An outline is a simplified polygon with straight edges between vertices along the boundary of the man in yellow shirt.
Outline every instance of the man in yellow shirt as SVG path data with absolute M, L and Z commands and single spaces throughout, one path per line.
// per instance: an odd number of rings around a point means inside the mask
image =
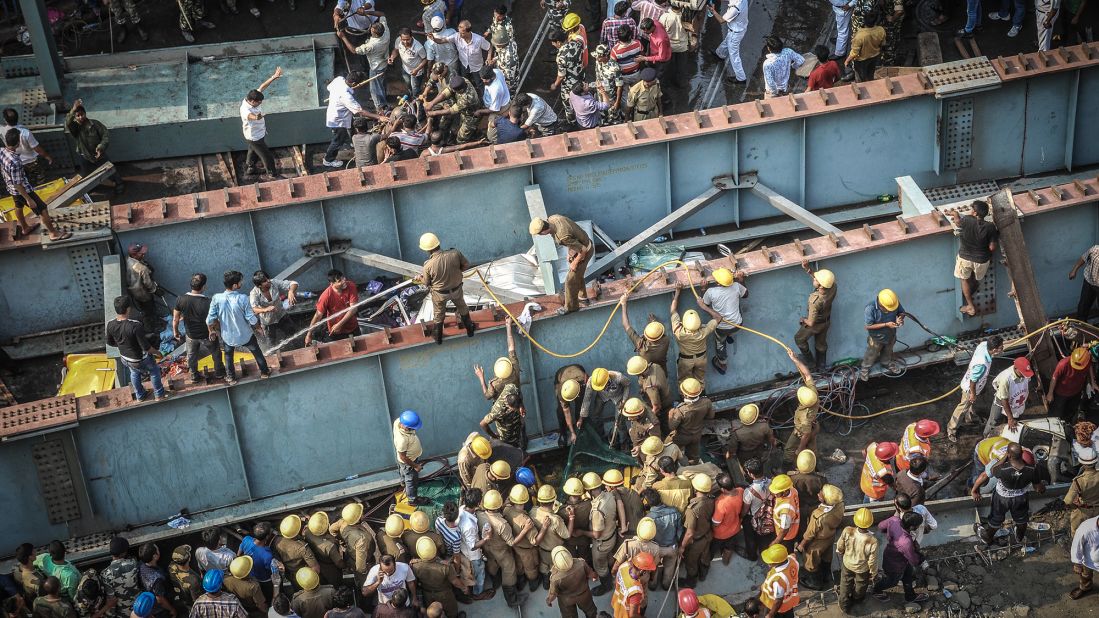
M 873 79 L 886 35 L 885 29 L 878 24 L 879 18 L 877 12 L 872 12 L 863 19 L 863 27 L 858 30 L 852 38 L 850 52 L 845 62 L 845 66 L 853 67 L 859 81 L 868 81 Z

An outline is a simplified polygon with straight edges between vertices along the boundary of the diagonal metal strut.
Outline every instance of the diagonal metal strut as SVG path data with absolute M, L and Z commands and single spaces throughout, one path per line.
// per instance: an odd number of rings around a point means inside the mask
M 834 234 L 838 235 L 843 234 L 841 230 L 803 207 L 797 204 L 757 181 L 751 189 L 753 193 L 765 199 L 778 210 L 800 222 L 822 235 Z M 742 184 L 746 178 L 756 179 L 755 173 L 741 177 Z

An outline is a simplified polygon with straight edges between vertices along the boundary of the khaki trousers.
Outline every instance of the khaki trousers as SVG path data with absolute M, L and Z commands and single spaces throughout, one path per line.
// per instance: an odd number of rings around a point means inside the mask
M 459 288 L 450 294 L 442 295 L 432 290 L 431 297 L 434 309 L 434 323 L 441 324 L 445 321 L 446 304 L 448 300 L 454 304 L 458 317 L 468 317 L 469 310 L 464 298 L 463 286 L 459 286 Z

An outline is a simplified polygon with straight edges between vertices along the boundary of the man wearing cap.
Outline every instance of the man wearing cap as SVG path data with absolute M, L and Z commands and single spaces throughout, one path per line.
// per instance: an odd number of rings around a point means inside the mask
M 642 618 L 645 614 L 644 610 L 647 604 L 647 584 L 656 568 L 655 558 L 647 552 L 641 552 L 632 558 L 629 562 L 622 565 L 614 574 L 614 592 L 612 596 L 611 605 L 613 612 L 613 618 Z
M 865 328 L 868 334 L 867 347 L 860 367 L 860 380 L 868 381 L 870 370 L 880 358 L 882 365 L 886 367 L 889 373 L 896 373 L 900 370 L 893 357 L 893 349 L 896 339 L 896 330 L 904 324 L 905 310 L 901 305 L 897 296 L 891 289 L 882 289 L 875 298 L 866 305 L 864 312 Z
M 828 332 L 830 325 L 830 314 L 838 289 L 835 284 L 835 277 L 831 270 L 823 269 L 813 272 L 807 260 L 802 260 L 802 266 L 812 280 L 814 291 L 809 295 L 807 316 L 799 320 L 799 329 L 795 335 L 794 340 L 806 364 L 814 364 L 817 371 L 822 372 L 827 368 Z M 809 345 L 809 338 L 813 339 L 816 354 L 815 359 Z
M 477 141 L 480 135 L 478 111 L 481 107 L 481 100 L 469 79 L 452 73 L 446 88 L 442 89 L 436 98 L 426 104 L 426 116 L 430 119 L 451 116 L 458 116 L 458 127 L 456 137 L 457 143 L 464 144 Z M 440 108 L 434 108 L 444 100 L 448 101 Z
M 191 547 L 187 545 L 180 545 L 173 550 L 171 562 L 168 567 L 168 576 L 170 587 L 170 598 L 178 616 L 184 615 L 202 593 L 201 578 L 191 567 Z
M 305 567 L 296 571 L 294 579 L 300 589 L 291 597 L 291 609 L 302 618 L 324 618 L 327 612 L 335 607 L 335 588 L 329 585 L 321 585 L 319 576 L 315 570 Z
M 993 357 L 1002 353 L 1004 346 L 1002 338 L 998 335 L 994 335 L 979 343 L 974 350 L 967 369 L 960 382 L 961 399 L 955 408 L 947 427 L 947 437 L 952 443 L 957 443 L 957 430 L 962 423 L 975 422 L 973 410 L 977 396 L 981 394 L 989 376 Z
M 748 482 L 743 468 L 744 463 L 752 459 L 766 460 L 768 451 L 775 448 L 777 440 L 767 420 L 760 422 L 758 404 L 745 404 L 738 412 L 738 422 L 733 423 L 725 449 L 726 465 L 734 481 L 737 486 L 746 486 Z
M 342 509 L 340 519 L 330 525 L 330 532 L 339 536 L 345 550 L 345 564 L 354 576 L 356 586 L 361 586 L 374 562 L 375 533 L 366 522 L 362 522 L 363 506 L 358 502 L 351 502 Z
M 312 570 L 319 578 L 320 566 L 310 547 L 300 539 L 300 534 L 303 527 L 301 518 L 297 515 L 288 515 L 279 524 L 279 534 L 271 536 L 269 543 L 272 550 L 285 569 L 286 575 L 292 578 L 296 577 L 298 571 L 308 568 Z
M 403 540 L 406 525 L 406 521 L 399 513 L 392 513 L 386 519 L 382 528 L 377 534 L 376 541 L 378 548 L 377 553 L 392 555 L 397 562 L 406 563 L 413 557 L 414 548 L 407 546 Z
M 433 66 L 437 63 L 441 63 L 447 66 L 452 74 L 458 74 L 459 66 L 458 53 L 454 43 L 450 42 L 450 37 L 457 34 L 455 30 L 448 27 L 444 17 L 437 15 L 430 18 L 429 22 L 424 22 L 430 27 L 433 37 L 427 37 L 424 44 L 428 61 Z
M 652 487 L 655 482 L 663 477 L 658 467 L 658 462 L 664 455 L 675 461 L 687 462 L 679 446 L 673 443 L 666 443 L 656 434 L 645 439 L 641 444 L 639 458 L 641 466 L 641 470 L 634 478 L 632 486 L 637 491 L 647 488 Z
M 808 522 L 809 516 L 820 503 L 818 497 L 821 490 L 827 482 L 825 476 L 817 472 L 817 461 L 816 454 L 810 450 L 804 450 L 797 454 L 795 465 L 796 469 L 787 473 L 799 497 L 799 522 Z
M 761 586 L 760 601 L 768 611 L 767 618 L 784 617 L 790 617 L 794 616 L 794 610 L 800 602 L 798 587 L 799 583 L 799 565 L 795 557 L 783 545 L 773 544 L 761 553 L 762 560 L 771 567 Z
M 611 58 L 609 43 L 597 45 L 593 53 L 596 62 L 594 66 L 597 90 L 606 108 L 602 124 L 611 125 L 623 122 L 621 105 L 623 101 L 626 83 L 619 63 Z
M 108 566 L 101 571 L 100 578 L 106 600 L 92 618 L 128 618 L 137 595 L 142 591 L 138 581 L 138 562 L 129 556 L 130 544 L 124 537 L 116 536 L 110 540 L 109 551 L 112 559 Z
M 1099 515 L 1099 472 L 1096 468 L 1097 458 L 1095 450 L 1091 449 L 1079 458 L 1080 472 L 1072 481 L 1063 501 L 1070 509 L 1069 516 L 1070 534 L 1074 534 L 1082 522 Z
M 685 533 L 679 548 L 679 557 L 687 575 L 681 582 L 680 586 L 693 587 L 699 581 L 705 581 L 711 562 L 710 546 L 713 536 L 713 517 L 715 509 L 715 503 L 711 493 L 713 486 L 712 478 L 703 473 L 698 473 L 691 480 L 693 492 L 684 514 Z
M 495 8 L 492 19 L 484 35 L 494 48 L 495 66 L 504 73 L 508 88 L 515 88 L 518 80 L 519 59 L 512 18 L 507 14 L 508 6 L 501 5 Z
M 224 573 L 220 571 L 208 571 L 204 577 L 202 585 L 205 592 L 195 602 L 189 613 L 190 618 L 247 618 L 247 612 L 237 597 L 223 590 Z M 303 613 L 298 613 L 303 618 L 317 618 L 314 616 L 307 616 Z
M 638 554 L 645 552 L 652 554 L 660 570 L 661 561 L 666 559 L 670 562 L 674 562 L 676 555 L 676 547 L 663 548 L 654 541 L 657 530 L 655 522 L 650 518 L 645 517 L 638 521 L 635 535 L 624 540 L 617 549 L 613 557 L 612 573 L 617 573 L 622 565 L 630 561 Z M 649 581 L 649 590 L 655 590 L 657 585 L 657 577 L 653 576 Z
M 878 541 L 871 529 L 874 522 L 874 517 L 870 510 L 864 507 L 859 509 L 853 516 L 854 525 L 844 528 L 836 544 L 836 552 L 842 556 L 842 563 L 838 594 L 841 611 L 850 615 L 852 605 L 863 601 L 870 582 L 877 572 Z
M 805 586 L 812 589 L 821 590 L 832 587 L 831 559 L 833 543 L 842 525 L 844 514 L 843 493 L 837 486 L 826 484 L 816 493 L 819 504 L 809 515 L 802 539 L 795 549 L 804 556 L 804 575 L 802 580 Z
M 938 422 L 928 419 L 923 419 L 906 426 L 899 444 L 899 452 L 895 462 L 899 471 L 908 470 L 913 459 L 917 457 L 929 459 L 932 451 L 930 438 L 938 434 L 940 430 Z
M 704 384 L 707 352 L 707 339 L 719 326 L 718 320 L 712 318 L 704 327 L 696 310 L 688 310 L 681 317 L 678 311 L 678 301 L 684 284 L 677 281 L 670 308 L 672 331 L 678 345 L 677 375 L 680 382 L 690 377 Z
M 488 439 L 476 432 L 472 432 L 467 437 L 458 453 L 456 464 L 460 482 L 464 488 L 470 486 L 479 468 L 487 467 L 492 454 L 492 448 Z
M 657 319 L 655 315 L 650 313 L 642 334 L 640 335 L 632 328 L 628 314 L 628 293 L 624 293 L 620 298 L 622 326 L 627 336 L 633 344 L 634 353 L 649 362 L 657 365 L 662 369 L 666 381 L 667 377 L 667 358 L 670 345 L 670 340 L 665 331 L 664 325 Z
M 584 612 L 585 618 L 596 618 L 597 612 L 588 583 L 599 579 L 583 558 L 573 557 L 565 546 L 557 546 L 551 550 L 552 567 L 549 573 L 549 591 L 546 598 L 547 605 L 551 607 L 557 599 L 561 618 L 578 618 L 577 608 Z
M 984 428 L 984 436 L 988 437 L 992 435 L 996 425 L 1000 422 L 1001 418 L 1006 416 L 1008 429 L 1012 432 L 1016 430 L 1018 423 L 1017 419 L 1023 415 L 1029 393 L 1030 379 L 1035 374 L 1027 357 L 1019 357 L 1014 360 L 1013 365 L 1000 372 L 993 380 L 993 397 L 994 401 Z
M 627 374 L 637 377 L 642 399 L 650 407 L 656 418 L 661 419 L 662 424 L 666 424 L 665 412 L 671 403 L 670 389 L 665 372 L 661 366 L 648 360 L 642 356 L 638 355 L 630 358 L 627 364 Z
M 894 485 L 896 472 L 892 463 L 898 451 L 898 444 L 890 442 L 872 442 L 865 448 L 865 460 L 861 471 L 860 488 L 864 494 L 864 503 L 876 502 L 884 499 L 888 489 Z
M 575 443 L 576 438 L 576 428 L 574 419 L 578 418 L 579 408 L 583 401 L 588 378 L 587 373 L 583 366 L 576 364 L 569 364 L 560 368 L 555 372 L 554 387 L 557 404 L 556 408 L 559 437 L 559 446 Z
M 147 260 L 149 246 L 144 244 L 134 243 L 129 246 L 127 262 L 128 292 L 136 307 L 142 313 L 142 323 L 148 333 L 159 333 L 164 325 L 158 316 L 154 296 L 163 296 L 164 292 L 154 279 L 154 270 Z
M 223 586 L 226 591 L 236 596 L 248 614 L 250 618 L 265 618 L 268 613 L 268 604 L 258 581 L 251 574 L 253 563 L 251 556 L 244 555 L 235 557 L 229 568 L 230 575 L 224 576 Z
M 659 437 L 660 431 L 658 422 L 649 407 L 638 398 L 634 397 L 627 400 L 624 405 L 622 415 L 625 420 L 625 430 L 628 437 L 628 445 L 632 456 L 639 458 L 641 454 L 640 448 L 645 439 L 651 436 Z
M 713 271 L 713 277 L 717 285 L 709 285 L 703 295 L 701 308 L 720 324 L 714 334 L 715 354 L 711 362 L 716 370 L 723 375 L 727 372 L 727 345 L 733 343 L 733 338 L 739 326 L 743 321 L 741 309 L 741 299 L 748 297 L 749 291 L 744 285 L 745 273 L 738 269 L 735 273 L 726 268 L 719 268 Z
M 615 411 L 614 421 L 617 425 L 617 416 L 623 409 L 625 402 L 629 395 L 629 381 L 626 376 L 619 372 L 599 367 L 593 371 L 587 382 L 576 426 L 578 432 L 590 417 L 593 428 L 600 436 L 604 436 L 604 421 L 602 413 L 603 406 L 607 403 L 611 403 Z
M 525 419 L 526 412 L 520 390 L 515 384 L 506 384 L 486 416 L 480 422 L 480 427 L 482 431 L 492 437 L 525 451 L 526 446 Z M 496 424 L 496 430 L 492 430 L 492 423 Z
M 508 356 L 497 358 L 493 365 L 494 378 L 486 383 L 482 366 L 478 364 L 473 365 L 474 372 L 478 379 L 485 399 L 493 401 L 497 400 L 507 384 L 520 385 L 520 368 L 514 341 L 512 320 L 509 316 L 505 321 Z
M 568 251 L 568 259 L 569 271 L 564 282 L 563 299 L 564 306 L 557 311 L 558 315 L 578 311 L 581 298 L 587 304 L 587 294 L 584 283 L 586 269 L 594 253 L 594 245 L 587 233 L 571 219 L 563 215 L 553 214 L 544 219 L 536 218 L 531 221 L 529 228 L 530 235 L 551 235 L 556 244 L 565 247 Z
M 452 248 L 440 251 L 440 241 L 435 234 L 429 232 L 422 235 L 419 242 L 420 249 L 428 253 L 429 257 L 425 262 L 420 279 L 421 283 L 430 290 L 433 305 L 434 323 L 434 337 L 437 344 L 442 344 L 443 330 L 447 301 L 452 301 L 461 323 L 465 326 L 468 336 L 473 336 L 476 326 L 470 317 L 468 307 L 464 299 L 464 290 L 463 271 L 469 268 L 469 262 L 459 250 Z
M 1046 392 L 1045 399 L 1050 416 L 1059 417 L 1069 424 L 1074 422 L 1080 408 L 1080 403 L 1085 386 L 1090 385 L 1094 391 L 1099 392 L 1099 386 L 1096 382 L 1090 351 L 1085 347 L 1076 347 L 1068 357 L 1063 358 L 1057 363 Z
M 483 493 L 487 493 L 490 490 L 496 490 L 503 493 L 510 489 L 511 467 L 508 462 L 498 459 L 489 465 L 479 466 L 476 470 L 469 486 L 479 490 Z
M 716 416 L 711 399 L 702 395 L 703 387 L 701 381 L 689 376 L 681 382 L 679 390 L 684 400 L 668 412 L 669 440 L 680 446 L 691 463 L 697 463 L 700 459 L 702 430 L 707 422 Z
M 978 535 L 986 545 L 992 544 L 995 533 L 1004 523 L 1009 512 L 1014 525 L 1015 542 L 1024 543 L 1030 514 L 1029 501 L 1029 491 L 1031 487 L 1040 494 L 1045 492 L 1044 474 L 1035 467 L 1033 456 L 1026 460 L 1023 447 L 1016 443 L 1008 445 L 1005 458 L 994 466 L 991 472 L 982 472 L 973 486 L 970 493 L 976 503 L 981 500 L 980 489 L 990 478 L 998 481 L 993 492 L 986 526 L 977 526 Z
M 476 514 L 481 533 L 481 537 L 484 542 L 483 549 L 490 559 L 495 561 L 499 572 L 498 581 L 502 588 L 506 603 L 511 608 L 518 607 L 517 578 L 517 567 L 512 546 L 515 541 L 511 526 L 501 512 L 503 508 L 503 497 L 498 490 L 491 490 L 484 493 L 482 508 Z
M 423 450 L 417 432 L 423 425 L 419 415 L 415 411 L 405 410 L 393 424 L 393 442 L 397 460 L 398 468 L 409 504 L 416 506 L 430 504 L 429 499 L 417 497 L 418 475 L 423 466 L 417 460 L 422 456 Z
M 640 79 L 629 88 L 626 99 L 626 119 L 635 122 L 659 117 L 663 115 L 661 99 L 662 95 L 661 88 L 659 83 L 657 70 L 651 67 L 646 67 L 640 71 Z
M 462 582 L 451 561 L 442 559 L 435 543 L 429 537 L 422 537 L 415 543 L 415 550 L 418 558 L 411 560 L 409 564 L 419 588 L 423 592 L 425 606 L 437 602 L 442 604 L 446 616 L 450 617 L 463 618 L 467 614 L 463 611 L 459 611 L 458 602 L 455 596 L 454 589 L 462 590 L 468 597 L 469 587 Z

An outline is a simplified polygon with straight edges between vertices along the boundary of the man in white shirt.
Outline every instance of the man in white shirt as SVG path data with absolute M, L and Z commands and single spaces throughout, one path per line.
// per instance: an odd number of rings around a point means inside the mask
M 729 6 L 723 15 L 710 8 L 706 9 L 716 21 L 727 26 L 725 37 L 715 53 L 717 57 L 726 61 L 728 70 L 732 74 L 726 78 L 738 84 L 746 83 L 747 79 L 740 55 L 740 46 L 748 27 L 748 14 L 751 0 L 730 0 Z
M 404 27 L 399 30 L 399 37 L 388 59 L 388 64 L 393 64 L 399 55 L 401 60 L 402 76 L 406 85 L 409 89 L 409 97 L 415 97 L 420 93 L 423 80 L 428 65 L 425 48 L 421 43 L 413 38 L 411 28 Z
M 965 374 L 962 378 L 960 383 L 961 399 L 953 412 L 947 427 L 947 436 L 950 441 L 956 443 L 958 427 L 964 422 L 974 422 L 973 411 L 976 398 L 983 390 L 988 379 L 993 356 L 1000 354 L 1003 350 L 1003 339 L 998 335 L 994 335 L 988 339 L 978 344 L 973 353 Z
M 533 129 L 541 136 L 553 135 L 556 131 L 556 126 L 558 122 L 558 117 L 552 108 L 539 96 L 533 93 L 520 93 L 512 100 L 514 105 L 524 110 L 523 122 L 521 128 L 528 131 Z
M 12 128 L 18 129 L 20 134 L 20 141 L 16 151 L 23 165 L 25 175 L 32 185 L 37 186 L 45 183 L 45 171 L 39 160 L 39 155 L 46 160 L 47 166 L 52 165 L 53 159 L 39 143 L 30 130 L 19 124 L 19 117 L 17 111 L 11 108 L 5 108 L 2 113 L 6 125 L 4 132 Z
M 380 12 L 374 10 L 374 0 L 338 0 L 333 13 L 333 21 L 339 31 L 339 25 L 346 17 L 346 25 L 350 28 L 363 32 L 367 31 L 374 22 L 381 16 Z
M 328 167 L 343 167 L 343 163 L 336 159 L 340 148 L 351 143 L 350 130 L 353 116 L 357 115 L 376 120 L 382 119 L 383 117 L 364 110 L 355 99 L 353 92 L 367 81 L 365 75 L 359 71 L 353 71 L 345 78 L 337 75 L 327 86 L 329 98 L 326 116 L 326 126 L 332 130 L 333 137 L 326 151 L 322 164 Z
M 1073 564 L 1073 571 L 1078 575 L 1079 585 L 1068 594 L 1074 600 L 1078 599 L 1089 593 L 1093 586 L 1093 579 L 1095 572 L 1099 570 L 1099 526 L 1097 526 L 1098 518 L 1093 517 L 1082 522 L 1078 527 L 1072 539 L 1070 549 L 1070 559 Z
M 460 508 L 459 519 L 459 526 L 462 536 L 462 544 L 461 551 L 463 556 L 468 559 L 471 565 L 475 582 L 472 588 L 472 592 L 475 597 L 479 597 L 484 593 L 485 585 L 485 560 L 480 545 L 480 528 L 475 514 L 480 505 L 484 493 L 479 488 L 471 488 L 464 491 L 462 495 L 463 503 Z
M 704 293 L 702 301 L 704 310 L 720 322 L 714 333 L 715 341 L 715 354 L 710 362 L 720 374 L 724 375 L 727 370 L 727 344 L 732 343 L 735 332 L 743 320 L 740 306 L 741 300 L 750 294 L 744 285 L 745 275 L 743 271 L 738 270 L 735 274 L 726 268 L 719 268 L 712 273 L 717 285 L 708 287 Z
M 490 143 L 497 143 L 496 118 L 502 115 L 507 118 L 511 100 L 511 96 L 506 81 L 506 77 L 502 70 L 487 66 L 483 66 L 479 73 L 480 81 L 483 86 L 482 101 L 484 105 L 483 110 L 478 110 L 477 115 L 488 115 L 487 136 Z
M 438 42 L 429 36 L 425 42 L 426 55 L 430 63 L 442 63 L 449 67 L 451 74 L 458 74 L 459 63 L 457 50 L 454 44 L 449 42 Z M 436 16 L 431 19 L 430 24 L 432 34 L 442 40 L 458 33 L 453 29 L 446 27 L 446 20 L 442 17 Z
M 1017 420 L 1024 413 L 1029 391 L 1030 379 L 1035 374 L 1027 357 L 1020 357 L 1015 359 L 1013 365 L 999 373 L 993 381 L 994 397 L 994 402 L 984 429 L 984 437 L 992 435 L 994 428 L 1001 417 L 1006 416 L 1008 429 L 1014 431 L 1018 425 Z
M 775 36 L 768 36 L 765 40 L 765 48 L 767 53 L 762 67 L 764 76 L 765 88 L 765 98 L 772 98 L 780 96 L 784 96 L 788 93 L 789 81 L 791 72 L 801 66 L 805 62 L 803 57 L 784 45 L 783 41 Z
M 395 591 L 405 589 L 414 607 L 419 607 L 419 601 L 416 595 L 416 578 L 410 566 L 406 563 L 396 561 L 393 555 L 385 554 L 380 557 L 379 563 L 373 566 L 368 573 L 362 588 L 363 597 L 368 597 L 376 591 L 379 604 L 388 604 Z
M 369 38 L 360 45 L 355 45 L 344 30 L 338 30 L 337 35 L 348 50 L 365 58 L 368 69 L 368 82 L 370 95 L 375 107 L 375 111 L 380 113 L 386 106 L 385 72 L 388 66 L 390 34 L 385 16 L 378 13 L 379 19 L 369 27 Z
M 688 31 L 684 27 L 682 19 L 682 7 L 674 5 L 669 5 L 669 9 L 659 16 L 659 21 L 667 33 L 671 50 L 670 66 L 664 72 L 663 76 L 672 87 L 682 88 L 684 78 L 688 75 L 687 60 L 690 39 Z
M 257 176 L 256 162 L 257 158 L 263 163 L 265 174 L 272 179 L 280 178 L 274 159 L 265 141 L 266 132 L 265 115 L 260 107 L 264 99 L 264 91 L 283 75 L 281 67 L 277 67 L 274 73 L 258 87 L 247 94 L 240 107 L 240 113 L 244 138 L 248 145 L 246 154 L 244 176 Z
M 433 33 L 427 33 L 428 38 L 437 43 L 452 43 L 456 48 L 459 62 L 462 68 L 461 74 L 466 77 L 478 75 L 481 68 L 486 64 L 492 65 L 494 61 L 494 53 L 491 44 L 482 36 L 472 31 L 471 23 L 467 20 L 462 20 L 458 25 L 458 32 L 454 34 L 444 37 L 437 36 Z M 487 60 L 481 53 L 488 51 Z

